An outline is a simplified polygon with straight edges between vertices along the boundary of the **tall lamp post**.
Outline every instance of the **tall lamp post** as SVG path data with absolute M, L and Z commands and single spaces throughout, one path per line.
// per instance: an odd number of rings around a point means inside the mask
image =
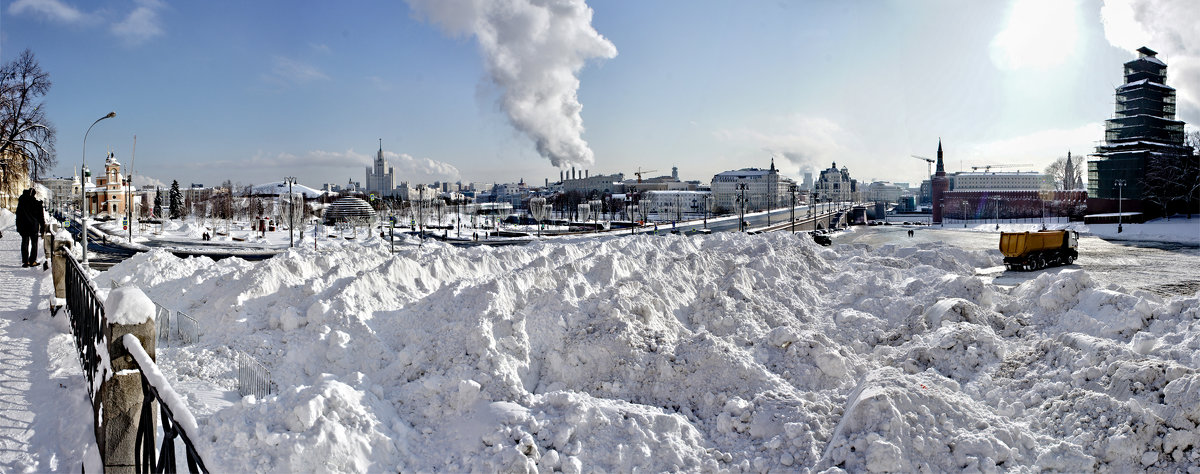
M 713 198 L 711 194 L 703 197 L 704 207 L 704 228 L 707 229 L 707 215 L 712 207 Z
M 791 224 L 790 229 L 794 235 L 795 231 L 795 217 L 796 197 L 797 185 L 793 184 L 788 187 L 791 193 L 792 202 L 791 211 Z
M 81 171 L 80 175 L 81 183 L 81 223 L 83 250 L 82 259 L 82 263 L 85 268 L 88 264 L 87 241 L 88 243 L 87 226 L 86 180 L 84 174 L 86 171 L 86 141 L 91 129 L 99 122 L 106 119 L 115 117 L 115 112 L 111 112 L 106 115 L 96 120 L 86 131 L 83 141 L 83 154 L 81 164 Z
M 746 226 L 744 217 L 745 213 L 745 192 L 748 186 L 748 183 L 737 183 L 736 186 L 739 192 L 740 213 L 739 214 L 739 231 L 744 232 Z
M 288 185 L 288 212 L 289 234 L 289 247 L 294 247 L 294 197 L 292 193 L 292 186 L 296 181 L 296 177 L 285 177 L 284 180 Z
M 995 205 L 996 230 L 1000 229 L 999 213 L 1001 196 L 992 196 L 992 200 L 994 201 Z
M 964 200 L 962 201 L 961 201 L 963 213 L 962 212 L 963 222 L 963 227 L 966 228 L 967 226 L 967 220 L 966 222 L 967 214 L 967 210 L 966 212 L 968 201 Z
M 1118 200 L 1118 228 L 1117 230 L 1120 234 L 1123 230 L 1122 223 L 1123 211 L 1122 213 L 1123 191 L 1123 186 L 1124 188 L 1127 182 L 1123 179 L 1118 179 L 1114 181 L 1114 183 L 1118 190 L 1119 195 Z

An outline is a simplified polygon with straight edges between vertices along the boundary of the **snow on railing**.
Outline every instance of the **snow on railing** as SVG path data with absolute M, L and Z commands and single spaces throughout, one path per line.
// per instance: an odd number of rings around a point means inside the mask
M 127 334 L 120 340 L 132 356 L 142 375 L 143 400 L 135 448 L 138 472 L 174 472 L 176 465 L 174 441 L 178 436 L 184 444 L 189 472 L 209 472 L 192 439 L 198 439 L 198 424 L 184 402 L 167 381 L 156 364 L 145 351 L 137 337 L 132 334 Z M 156 427 L 153 419 L 152 402 L 158 400 L 163 434 L 162 445 L 156 457 L 154 448 Z
M 67 305 L 72 332 L 80 362 L 88 382 L 89 397 L 94 401 L 101 384 L 111 376 L 111 367 L 104 330 L 107 326 L 103 301 L 98 298 L 96 286 L 74 258 L 65 258 L 67 264 L 65 274 L 66 279 Z

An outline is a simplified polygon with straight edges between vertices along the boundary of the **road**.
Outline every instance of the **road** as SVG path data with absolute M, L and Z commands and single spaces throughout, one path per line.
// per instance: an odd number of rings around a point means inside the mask
M 738 230 L 738 215 L 732 216 L 709 217 L 707 221 L 707 228 L 702 220 L 691 220 L 676 224 L 673 228 L 670 222 L 664 223 L 660 222 L 657 228 L 659 232 L 697 230 L 706 228 L 714 232 L 729 232 Z M 749 230 L 768 226 L 768 218 L 765 210 L 755 213 L 747 214 L 745 218 Z M 795 209 L 795 216 L 798 223 L 796 231 L 812 230 L 812 224 L 808 222 L 808 207 L 803 205 L 797 205 Z M 792 209 L 790 206 L 771 210 L 769 224 L 777 225 L 788 221 L 792 215 Z M 839 212 L 836 205 L 817 204 L 816 209 L 821 216 Z M 642 228 L 638 233 L 647 232 L 646 228 Z M 846 204 L 843 208 L 850 207 Z
M 1193 295 L 1200 287 L 1200 247 L 1169 243 L 1110 241 L 1091 236 L 1080 236 L 1078 250 L 1080 255 L 1075 264 L 1063 267 L 1055 267 L 1029 272 L 1004 270 L 1003 266 L 981 269 L 979 274 L 1000 286 L 1014 286 L 1046 272 L 1060 272 L 1066 269 L 1084 269 L 1101 285 L 1114 283 L 1129 289 L 1142 289 L 1163 295 Z M 910 243 L 939 242 L 967 249 L 986 249 L 998 253 L 999 233 L 925 226 L 876 226 L 872 227 L 857 227 L 851 232 L 840 233 L 834 236 L 834 244 L 862 243 L 873 247 L 890 243 L 903 244 Z M 916 229 L 914 237 L 906 237 L 909 229 Z

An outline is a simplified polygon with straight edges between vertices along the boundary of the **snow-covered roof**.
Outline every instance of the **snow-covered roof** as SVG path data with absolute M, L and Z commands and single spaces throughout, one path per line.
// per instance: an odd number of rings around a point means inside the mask
M 746 176 L 761 176 L 766 175 L 772 171 L 769 170 L 754 168 L 743 168 L 745 169 L 727 171 L 718 173 L 717 176 L 733 176 L 737 177 Z
M 259 195 L 286 195 L 288 192 L 288 184 L 283 181 L 277 181 L 256 185 L 252 187 L 252 193 Z M 293 184 L 291 187 L 292 192 L 298 194 L 302 194 L 304 198 L 308 199 L 320 197 L 330 193 L 318 190 L 299 184 Z
M 1122 90 L 1144 85 L 1172 90 L 1175 89 L 1171 87 L 1160 83 L 1150 81 L 1149 79 L 1143 79 L 1131 82 L 1118 86 L 1117 90 Z
M 1144 60 L 1155 64 L 1160 65 L 1165 67 L 1166 65 L 1164 62 L 1155 57 L 1150 56 L 1146 57 L 1144 57 L 1139 59 Z

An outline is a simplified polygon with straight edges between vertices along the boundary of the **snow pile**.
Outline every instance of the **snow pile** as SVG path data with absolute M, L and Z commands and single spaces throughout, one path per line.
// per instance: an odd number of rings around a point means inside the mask
M 138 288 L 134 286 L 123 286 L 110 290 L 105 297 L 104 304 L 105 316 L 110 323 L 126 325 L 135 325 L 154 319 L 156 309 L 153 302 Z
M 1042 275 L 1007 292 L 975 277 L 975 268 L 1000 265 L 1001 254 L 922 244 L 915 247 L 817 246 L 809 239 L 783 234 L 601 238 L 512 247 L 460 249 L 434 243 L 391 256 L 384 244 L 292 249 L 267 261 L 180 259 L 161 251 L 139 254 L 98 278 L 142 287 L 151 298 L 199 320 L 201 343 L 158 351 L 168 378 L 234 389 L 237 352 L 249 353 L 270 369 L 280 394 L 209 406 L 199 396 L 188 400 L 216 457 L 208 466 L 228 471 L 377 471 L 556 470 L 562 471 L 795 470 L 836 467 L 852 471 L 947 471 L 1027 468 L 1067 470 L 1184 470 L 1198 464 L 1200 296 L 1165 300 L 1147 293 L 1129 294 L 1120 288 L 1098 288 L 1084 271 Z
M 9 230 L 10 228 L 15 229 L 15 214 L 11 211 L 4 208 L 0 208 L 0 230 Z

